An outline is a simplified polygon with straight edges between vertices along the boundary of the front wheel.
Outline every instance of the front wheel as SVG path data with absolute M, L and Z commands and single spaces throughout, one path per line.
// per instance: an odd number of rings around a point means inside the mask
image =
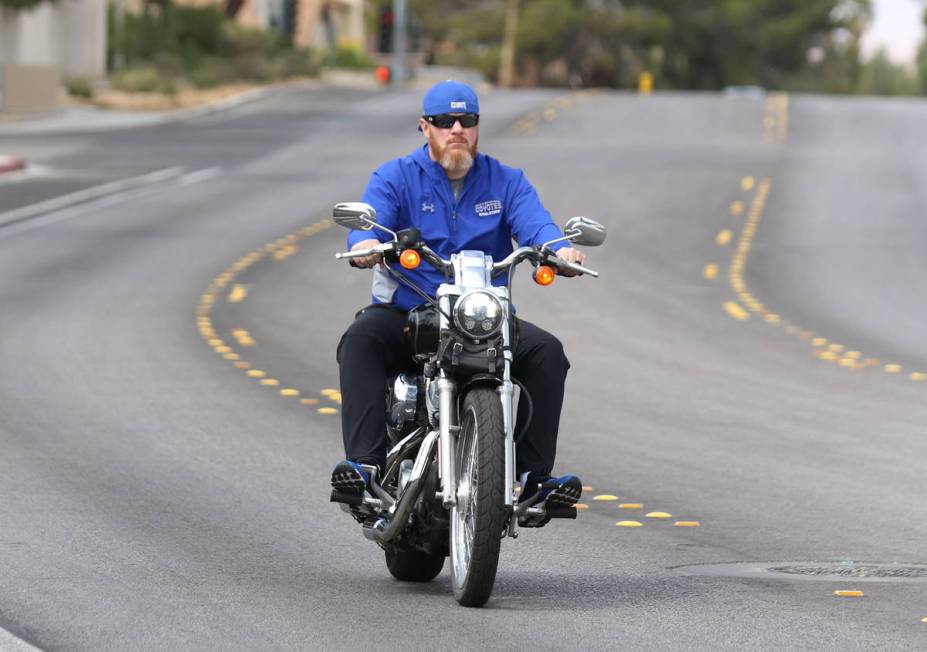
M 456 504 L 451 510 L 450 550 L 454 596 L 462 606 L 483 606 L 491 594 L 496 576 L 502 533 L 505 527 L 504 483 L 505 435 L 501 402 L 497 393 L 488 387 L 477 387 L 468 392 L 463 401 L 456 454 L 457 486 Z

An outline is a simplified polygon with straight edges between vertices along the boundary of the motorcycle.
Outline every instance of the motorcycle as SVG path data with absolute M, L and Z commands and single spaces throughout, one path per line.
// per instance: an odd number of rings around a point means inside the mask
M 481 251 L 461 251 L 445 261 L 421 241 L 419 230 L 411 228 L 395 232 L 377 223 L 375 208 L 359 201 L 336 204 L 333 221 L 348 229 L 385 231 L 392 239 L 367 250 L 338 253 L 335 258 L 348 260 L 380 253 L 387 270 L 397 264 L 410 270 L 425 262 L 445 275 L 434 299 L 400 274 L 391 274 L 420 293 L 425 303 L 409 312 L 406 329 L 419 373 L 402 373 L 386 385 L 388 455 L 381 476 L 373 465 L 364 467 L 370 475 L 369 490 L 360 495 L 334 490 L 331 497 L 362 524 L 363 534 L 384 548 L 388 570 L 397 580 L 428 581 L 439 575 L 449 555 L 454 596 L 463 606 L 481 606 L 489 599 L 495 581 L 502 538 L 518 538 L 517 525 L 546 523 L 551 518 L 576 518 L 575 506 L 536 506 L 516 501 L 515 379 L 510 374 L 518 326 L 511 308 L 511 283 L 515 267 L 526 260 L 534 266 L 534 281 L 545 286 L 553 282 L 558 268 L 597 277 L 598 272 L 558 258 L 550 246 L 563 240 L 582 246 L 598 246 L 605 240 L 605 227 L 591 219 L 576 216 L 565 223 L 564 237 L 538 246 L 522 246 L 497 263 Z M 493 286 L 492 279 L 507 274 L 505 286 Z M 520 387 L 518 401 L 530 401 L 530 396 Z

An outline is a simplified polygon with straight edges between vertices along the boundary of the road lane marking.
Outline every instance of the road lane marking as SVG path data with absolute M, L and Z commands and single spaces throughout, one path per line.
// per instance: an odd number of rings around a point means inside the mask
M 645 517 L 652 518 L 663 519 L 667 519 L 673 516 L 667 512 L 655 511 L 645 514 Z
M 696 521 L 678 521 L 674 523 L 674 527 L 699 527 L 701 526 L 700 522 Z
M 832 593 L 836 596 L 841 597 L 864 597 L 864 592 L 859 590 L 836 590 Z
M 247 288 L 243 285 L 239 284 L 235 284 L 227 296 L 227 301 L 230 303 L 240 303 L 246 299 L 248 292 Z
M 618 509 L 642 509 L 644 504 L 639 503 L 623 503 L 618 505 Z
M 184 173 L 183 166 L 174 166 L 134 177 L 105 183 L 19 208 L 0 213 L 0 227 L 6 227 L 35 218 L 54 215 L 65 209 L 81 207 L 85 209 L 95 204 L 91 204 L 92 200 L 110 199 L 115 196 L 121 199 L 127 198 L 134 191 L 144 189 L 176 179 Z M 60 219 L 43 223 L 48 224 L 75 216 L 73 210 Z
M 0 651 L 5 652 L 40 652 L 40 648 L 35 647 L 24 640 L 16 636 L 7 630 L 0 628 Z
M 728 301 L 723 304 L 724 309 L 730 316 L 739 321 L 747 321 L 751 316 L 738 304 L 732 301 Z
M 827 338 L 815 335 L 810 331 L 788 323 L 779 315 L 770 311 L 749 292 L 743 274 L 750 251 L 771 187 L 771 179 L 763 178 L 758 186 L 728 271 L 728 279 L 731 288 L 740 300 L 751 312 L 761 314 L 765 322 L 777 326 L 785 326 L 786 332 L 810 343 L 814 349 L 811 353 L 820 360 L 832 363 L 841 368 L 856 371 L 881 364 L 877 358 L 868 358 L 860 363 L 863 353 L 857 350 L 846 351 L 846 345 L 829 342 Z M 750 316 L 739 303 L 727 300 L 722 306 L 731 317 L 745 322 Z M 890 374 L 899 374 L 904 370 L 901 364 L 890 363 L 883 366 L 883 371 Z M 741 181 L 741 189 L 748 190 L 755 186 L 755 178 L 746 175 Z M 927 375 L 915 371 L 908 376 L 908 380 L 920 382 L 927 380 Z M 783 96 L 781 101 L 783 119 L 787 120 L 787 98 Z M 732 213 L 736 212 L 732 203 Z M 716 241 L 721 239 L 719 234 Z
M 223 174 L 224 171 L 222 167 L 211 167 L 186 174 L 180 178 L 181 185 L 189 185 L 209 180 L 217 177 Z
M 637 521 L 625 520 L 627 521 L 621 521 L 614 524 L 619 527 L 636 528 L 640 528 L 643 524 Z
M 216 303 L 219 292 L 232 285 L 226 297 L 230 303 L 240 303 L 248 294 L 246 286 L 240 283 L 233 283 L 237 276 L 262 260 L 269 259 L 282 262 L 299 251 L 297 244 L 300 240 L 330 228 L 335 223 L 330 219 L 325 219 L 279 238 L 273 242 L 264 244 L 236 260 L 213 279 L 206 291 L 202 293 L 194 312 L 197 328 L 204 341 L 226 360 L 234 361 L 234 367 L 245 372 L 248 377 L 259 379 L 260 386 L 279 387 L 283 383 L 262 370 L 252 368 L 252 363 L 240 359 L 242 355 L 217 336 L 211 317 L 211 312 Z M 248 348 L 256 346 L 256 342 L 247 329 L 235 328 L 230 331 L 238 346 Z M 289 387 L 278 390 L 278 394 L 283 397 L 298 397 L 302 392 L 296 388 Z M 341 394 L 337 389 L 325 390 L 328 399 L 337 405 L 341 405 Z M 187 182 L 201 181 L 216 175 L 221 169 L 203 172 Z M 336 407 L 325 407 L 318 410 L 320 414 L 339 414 Z M 313 398 L 299 399 L 302 405 L 317 405 L 320 400 Z
M 614 501 L 618 500 L 618 496 L 607 494 L 601 494 L 603 495 L 598 495 L 593 498 L 594 501 Z

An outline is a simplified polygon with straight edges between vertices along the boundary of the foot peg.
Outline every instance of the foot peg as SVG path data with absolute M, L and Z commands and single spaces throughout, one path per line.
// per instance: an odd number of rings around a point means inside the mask
M 334 502 L 354 506 L 361 506 L 364 502 L 364 495 L 335 489 L 333 489 L 330 498 L 330 502 Z

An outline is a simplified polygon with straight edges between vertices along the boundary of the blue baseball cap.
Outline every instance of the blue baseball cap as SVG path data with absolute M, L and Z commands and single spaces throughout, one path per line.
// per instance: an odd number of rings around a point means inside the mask
M 436 115 L 448 113 L 479 114 L 479 106 L 476 92 L 468 85 L 452 80 L 446 80 L 436 84 L 424 95 L 422 115 Z

